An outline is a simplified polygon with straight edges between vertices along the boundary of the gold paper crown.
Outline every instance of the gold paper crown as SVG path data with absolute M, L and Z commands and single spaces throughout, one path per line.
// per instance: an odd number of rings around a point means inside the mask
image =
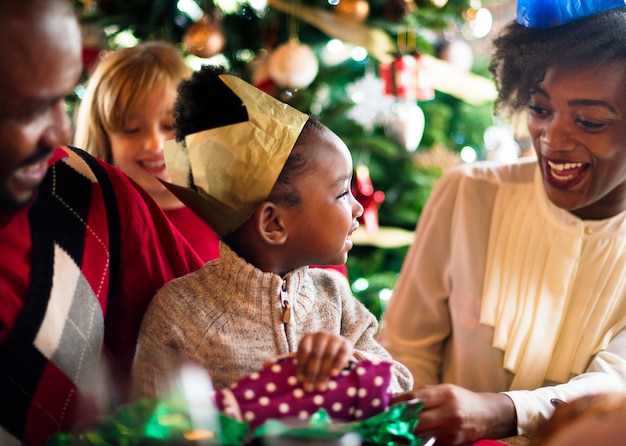
M 268 197 L 299 135 L 309 117 L 235 76 L 222 74 L 218 77 L 243 102 L 248 114 L 248 120 L 187 135 L 184 142 L 166 141 L 165 146 L 165 162 L 173 183 L 163 182 L 169 190 L 213 228 L 222 237 L 233 232 L 252 216 L 257 206 Z

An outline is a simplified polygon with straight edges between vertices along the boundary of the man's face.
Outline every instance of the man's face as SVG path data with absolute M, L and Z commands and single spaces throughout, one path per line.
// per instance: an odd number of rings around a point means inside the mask
M 81 37 L 77 21 L 68 8 L 59 7 L 59 2 L 54 2 L 48 7 L 39 7 L 34 11 L 17 14 L 9 12 L 0 17 L 0 114 L 0 212 L 12 211 L 28 203 L 47 172 L 47 162 L 54 147 L 68 143 L 71 136 L 71 124 L 66 112 L 64 98 L 72 91 L 78 80 L 82 69 L 81 54 Z

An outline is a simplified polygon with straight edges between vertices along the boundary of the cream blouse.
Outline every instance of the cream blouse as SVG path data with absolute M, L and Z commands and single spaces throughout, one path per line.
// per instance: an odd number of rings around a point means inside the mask
M 610 340 L 625 326 L 626 317 L 626 212 L 609 219 L 598 221 L 584 221 L 554 205 L 546 198 L 539 169 L 534 174 L 534 182 L 524 187 L 514 184 L 500 184 L 494 204 L 484 284 L 485 288 L 479 322 L 495 327 L 493 346 L 504 351 L 504 367 L 515 374 L 511 390 L 537 388 L 545 381 L 566 382 L 570 376 L 583 373 L 593 355 L 606 348 Z
M 445 382 L 456 384 L 477 392 L 507 392 L 516 406 L 519 433 L 530 432 L 552 413 L 551 397 L 567 401 L 587 393 L 626 391 L 626 212 L 603 221 L 584 221 L 555 206 L 547 199 L 535 160 L 529 160 L 510 165 L 479 163 L 462 167 L 442 177 L 433 191 L 417 226 L 415 240 L 409 250 L 384 318 L 381 341 L 394 357 L 411 370 L 416 386 Z

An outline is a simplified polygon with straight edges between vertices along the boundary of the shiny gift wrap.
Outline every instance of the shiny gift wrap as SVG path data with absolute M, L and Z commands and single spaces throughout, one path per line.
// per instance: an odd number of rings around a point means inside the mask
M 422 438 L 413 434 L 418 422 L 418 416 L 423 406 L 423 401 L 411 401 L 393 405 L 382 412 L 367 419 L 344 423 L 333 422 L 328 414 L 324 409 L 320 409 L 307 424 L 302 425 L 276 420 L 269 420 L 261 426 L 255 430 L 253 438 L 259 444 L 266 445 L 279 445 L 285 443 L 279 439 L 289 439 L 294 443 L 312 442 L 314 444 L 320 444 L 333 440 L 340 440 L 348 434 L 354 433 L 358 435 L 363 443 L 371 445 L 403 445 L 418 446 L 422 445 Z
M 422 402 L 399 403 L 368 419 L 345 423 L 335 423 L 324 409 L 320 409 L 307 423 L 295 425 L 291 422 L 271 419 L 256 429 L 251 437 L 248 436 L 249 424 L 239 422 L 225 415 L 220 415 L 221 432 L 216 435 L 200 429 L 193 429 L 184 409 L 174 400 L 153 401 L 141 400 L 126 405 L 96 428 L 78 433 L 59 433 L 50 439 L 47 446 L 149 446 L 158 445 L 165 446 L 194 445 L 242 445 L 251 443 L 265 445 L 283 444 L 282 439 L 289 438 L 300 443 L 311 442 L 316 444 L 342 438 L 347 434 L 356 433 L 363 443 L 374 445 L 403 445 L 418 446 L 422 444 L 422 440 L 413 434 L 418 422 L 418 415 L 422 407 Z
M 194 425 L 186 400 L 178 397 L 156 400 L 143 399 L 127 404 L 93 428 L 78 432 L 56 434 L 50 438 L 46 446 L 141 446 L 164 445 L 171 446 L 197 444 L 208 445 L 239 445 L 243 443 L 249 431 L 249 426 L 222 414 L 218 414 L 218 427 L 211 430 Z
M 207 407 L 216 414 L 201 426 L 193 422 L 198 403 L 179 393 L 157 400 L 142 399 L 126 405 L 91 429 L 69 433 L 59 433 L 50 439 L 47 446 L 118 446 L 239 445 L 250 444 L 273 445 L 286 444 L 285 438 L 295 438 L 298 442 L 329 443 L 348 434 L 357 434 L 360 441 L 370 444 L 385 445 L 397 444 L 418 446 L 422 441 L 413 435 L 422 406 L 420 401 L 406 402 L 389 407 L 390 394 L 388 389 L 391 378 L 391 364 L 384 362 L 361 361 L 332 379 L 328 391 L 305 393 L 296 378 L 294 360 L 289 359 L 252 374 L 235 383 L 231 388 L 215 391 L 213 401 L 206 400 Z

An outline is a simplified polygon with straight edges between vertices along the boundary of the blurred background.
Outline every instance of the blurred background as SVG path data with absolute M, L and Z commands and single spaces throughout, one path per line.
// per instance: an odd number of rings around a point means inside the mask
M 380 319 L 394 286 L 421 211 L 435 181 L 448 167 L 480 160 L 508 160 L 529 154 L 528 143 L 518 123 L 501 121 L 493 115 L 494 87 L 488 71 L 491 41 L 501 27 L 515 17 L 515 1 L 505 0 L 158 0 L 74 0 L 83 28 L 85 70 L 83 83 L 91 70 L 108 51 L 153 39 L 167 40 L 179 46 L 192 70 L 204 64 L 224 65 L 227 69 L 300 110 L 315 115 L 343 139 L 352 151 L 355 169 L 354 193 L 365 209 L 361 227 L 353 237 L 355 245 L 346 264 L 353 293 Z M 85 89 L 80 84 L 67 102 L 70 115 Z

